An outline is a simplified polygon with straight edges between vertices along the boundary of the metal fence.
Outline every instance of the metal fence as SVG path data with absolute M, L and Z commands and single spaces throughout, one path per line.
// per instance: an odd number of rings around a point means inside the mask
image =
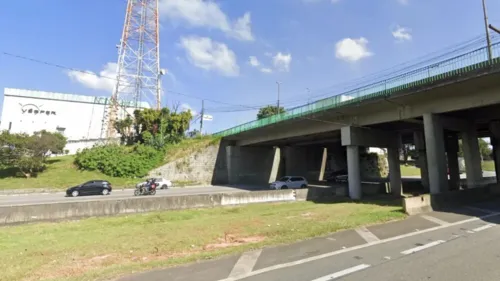
M 492 50 L 493 60 L 489 61 L 486 47 L 480 48 L 458 56 L 436 63 L 410 71 L 406 73 L 358 88 L 327 98 L 323 99 L 301 106 L 289 109 L 284 113 L 257 120 L 242 124 L 215 134 L 222 137 L 231 135 L 277 123 L 286 120 L 296 118 L 330 109 L 360 102 L 367 99 L 377 97 L 387 97 L 395 93 L 453 77 L 466 74 L 486 67 L 500 64 L 500 42 L 492 44 Z

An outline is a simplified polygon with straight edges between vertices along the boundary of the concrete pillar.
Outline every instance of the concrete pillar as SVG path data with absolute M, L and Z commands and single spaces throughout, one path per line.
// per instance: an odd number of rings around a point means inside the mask
M 279 147 L 273 147 L 273 152 L 272 158 L 273 156 L 271 167 L 271 169 L 268 182 L 270 183 L 276 181 L 278 176 L 280 167 L 281 159 L 281 151 Z
M 490 131 L 492 136 L 490 137 L 491 141 L 491 144 L 493 148 L 493 158 L 495 166 L 495 168 L 497 183 L 500 183 L 500 121 L 497 121 L 490 123 Z
M 426 151 L 425 144 L 425 140 L 423 132 L 417 131 L 415 132 L 414 133 L 414 140 L 416 149 L 418 152 L 418 161 L 420 169 L 421 177 L 421 183 L 425 190 L 429 191 L 429 179 L 428 168 Z
M 327 148 L 323 148 L 322 154 L 321 163 L 318 180 L 321 181 L 325 180 L 324 179 L 324 176 L 326 167 L 328 154 L 328 150 Z
M 423 114 L 427 161 L 429 178 L 430 194 L 437 194 L 445 191 L 448 185 L 446 161 L 445 153 L 444 136 L 443 128 L 439 116 L 431 113 Z
M 454 134 L 446 136 L 446 148 L 448 164 L 449 176 L 449 190 L 458 190 L 460 186 L 460 175 L 458 157 L 459 144 L 458 139 L 458 134 Z
M 351 199 L 356 200 L 360 200 L 362 196 L 361 181 L 360 165 L 359 148 L 358 146 L 347 146 L 347 155 L 348 177 L 349 195 Z
M 239 183 L 239 177 L 240 169 L 239 165 L 240 151 L 240 147 L 236 146 L 226 146 L 226 162 L 227 166 L 228 184 L 235 184 Z
M 467 187 L 472 188 L 476 187 L 481 184 L 482 176 L 481 157 L 479 147 L 477 131 L 473 128 L 471 128 L 466 131 L 462 132 L 462 148 L 463 150 L 466 169 L 467 183 Z
M 391 192 L 393 195 L 400 196 L 402 195 L 402 188 L 401 173 L 400 166 L 399 149 L 395 148 L 388 148 L 388 152 L 389 172 L 390 184 Z

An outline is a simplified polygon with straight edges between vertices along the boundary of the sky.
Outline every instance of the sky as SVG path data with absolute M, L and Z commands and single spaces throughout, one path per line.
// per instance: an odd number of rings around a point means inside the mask
M 278 81 L 280 84 L 280 104 L 289 107 L 305 104 L 308 100 L 340 93 L 324 90 L 447 48 L 485 33 L 481 0 L 218 0 L 160 0 L 160 65 L 168 73 L 162 77 L 163 105 L 200 112 L 202 99 L 205 105 L 206 113 L 213 116 L 213 120 L 204 122 L 204 132 L 212 133 L 255 119 L 258 107 L 277 103 Z M 91 0 L 81 1 L 59 0 L 29 1 L 6 1 L 0 10 L 0 88 L 6 87 L 100 96 L 111 95 L 113 80 L 102 78 L 116 75 L 117 46 L 122 32 L 127 0 Z M 487 0 L 490 23 L 500 27 L 500 1 Z M 39 60 L 45 64 L 3 54 L 7 53 Z M 4 92 L 0 91 L 0 106 Z M 198 128 L 199 124 L 193 123 L 192 128 Z M 91 75 L 80 70 L 95 73 Z

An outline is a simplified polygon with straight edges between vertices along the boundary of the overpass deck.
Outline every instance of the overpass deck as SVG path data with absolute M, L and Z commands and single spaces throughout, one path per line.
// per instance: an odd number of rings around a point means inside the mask
M 368 100 L 388 98 L 397 94 L 407 92 L 417 92 L 421 89 L 440 84 L 456 80 L 458 78 L 474 77 L 478 73 L 483 73 L 488 70 L 500 68 L 500 41 L 492 45 L 493 56 L 492 60 L 488 60 L 486 47 L 473 50 L 464 54 L 457 56 L 393 77 L 374 83 L 337 95 L 301 106 L 287 110 L 287 112 L 258 120 L 251 121 L 217 133 L 215 135 L 223 137 L 235 136 L 239 134 L 293 119 L 307 119 L 315 114 L 327 111 L 332 109 L 350 107 L 358 105 Z

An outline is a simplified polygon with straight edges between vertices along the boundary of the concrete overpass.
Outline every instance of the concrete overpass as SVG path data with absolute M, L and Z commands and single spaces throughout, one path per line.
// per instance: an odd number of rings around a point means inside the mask
M 305 175 L 310 179 L 323 179 L 329 149 L 334 151 L 334 158 L 340 158 L 338 162 L 347 164 L 349 179 L 349 196 L 359 200 L 362 195 L 361 183 L 360 152 L 365 147 L 387 147 L 391 189 L 396 195 L 401 195 L 401 175 L 399 165 L 399 149 L 402 143 L 414 143 L 419 151 L 419 159 L 422 172 L 422 184 L 432 193 L 439 193 L 458 188 L 459 177 L 458 166 L 458 140 L 462 139 L 466 168 L 468 188 L 476 186 L 481 183 L 481 157 L 479 152 L 478 137 L 491 137 L 496 164 L 500 155 L 500 46 L 497 42 L 493 47 L 495 58 L 490 61 L 486 60 L 486 49 L 482 48 L 408 73 L 287 111 L 286 113 L 247 123 L 218 133 L 224 141 L 228 183 L 236 183 L 254 180 L 261 182 L 271 181 L 280 175 Z M 499 165 L 496 165 L 497 174 L 500 175 Z M 449 168 L 449 181 L 447 174 Z

